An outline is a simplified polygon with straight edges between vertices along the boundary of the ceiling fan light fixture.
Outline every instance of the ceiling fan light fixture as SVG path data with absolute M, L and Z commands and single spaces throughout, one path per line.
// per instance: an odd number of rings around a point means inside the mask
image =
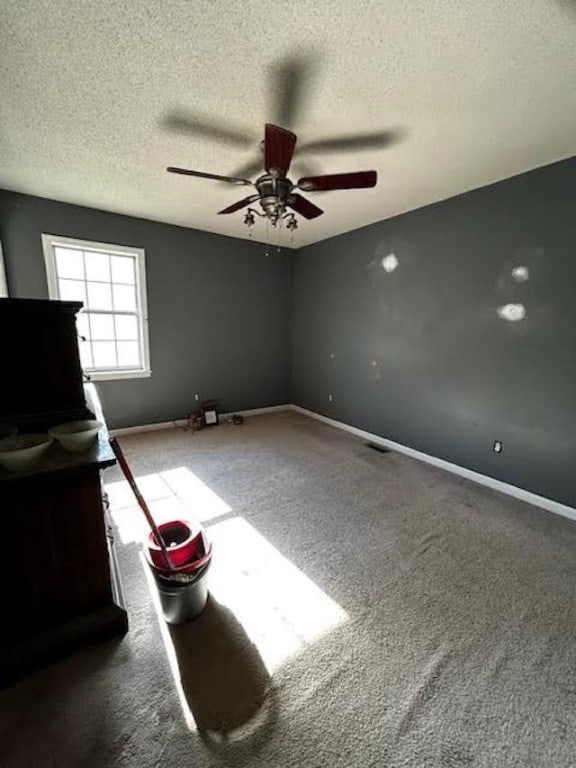
M 252 209 L 248 209 L 247 213 L 245 215 L 244 220 L 244 224 L 250 228 L 250 227 L 254 226 L 255 222 L 255 218 L 254 213 Z
M 291 214 L 287 214 L 287 219 L 286 228 L 290 231 L 295 231 L 298 227 L 298 223 L 296 218 L 294 214 L 290 213 Z

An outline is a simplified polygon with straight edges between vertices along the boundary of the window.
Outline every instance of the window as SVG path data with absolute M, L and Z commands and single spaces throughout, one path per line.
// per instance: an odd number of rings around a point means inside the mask
M 145 255 L 142 249 L 83 241 L 43 234 L 42 238 L 50 298 L 71 301 L 80 301 L 85 305 L 77 317 L 81 363 L 84 370 L 93 380 L 150 376 L 149 359 L 145 275 Z
M 3 257 L 2 245 L 0 242 L 0 298 L 5 298 L 9 296 Z

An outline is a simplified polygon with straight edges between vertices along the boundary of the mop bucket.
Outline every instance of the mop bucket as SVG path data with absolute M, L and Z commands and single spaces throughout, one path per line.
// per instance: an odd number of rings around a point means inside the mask
M 146 559 L 154 577 L 164 617 L 168 623 L 179 624 L 191 620 L 200 614 L 206 605 L 208 594 L 207 574 L 211 563 L 212 548 L 203 529 L 197 528 L 196 545 L 190 545 L 188 536 L 186 537 L 191 553 L 188 560 L 179 563 L 174 569 L 170 570 L 158 554 L 156 541 L 152 547 L 148 537 L 144 549 Z M 159 526 L 159 530 L 163 535 L 164 540 L 168 541 L 170 537 L 166 537 L 167 532 L 173 533 L 175 526 L 186 525 L 192 532 L 195 527 L 182 521 L 176 521 Z M 172 547 L 168 548 L 172 560 Z
M 207 574 L 211 562 L 212 547 L 202 527 L 187 521 L 177 520 L 157 526 L 141 493 L 119 444 L 115 438 L 110 438 L 110 445 L 152 531 L 144 544 L 144 553 L 155 580 L 165 620 L 175 624 L 187 621 L 198 615 L 205 607 L 208 595 Z
M 172 565 L 178 567 L 191 562 L 201 556 L 203 544 L 202 529 L 200 525 L 196 525 L 189 521 L 177 520 L 158 525 L 158 529 L 168 550 Z M 154 566 L 164 568 L 168 566 L 164 553 L 153 531 L 148 534 L 147 548 Z

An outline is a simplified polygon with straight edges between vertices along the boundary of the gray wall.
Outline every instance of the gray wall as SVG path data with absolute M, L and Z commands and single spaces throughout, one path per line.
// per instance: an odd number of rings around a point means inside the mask
M 293 346 L 292 401 L 299 405 L 572 506 L 576 500 L 576 210 L 576 160 L 571 159 L 303 249 L 295 257 L 293 273 Z M 516 323 L 500 319 L 496 308 L 510 302 L 523 302 L 527 318 Z M 530 268 L 529 281 L 516 283 L 510 271 L 521 264 Z M 381 259 L 393 252 L 400 263 L 395 271 L 386 273 Z M 492 442 L 498 438 L 504 442 L 503 454 L 492 453 Z
M 47 298 L 47 287 L 40 235 L 46 233 L 145 248 L 146 253 L 152 377 L 148 378 L 99 382 L 98 387 L 110 426 L 124 426 L 169 420 L 187 415 L 194 407 L 194 392 L 199 392 L 201 398 L 217 398 L 226 410 L 237 410 L 289 402 L 289 333 L 290 263 L 288 255 L 265 256 L 263 245 L 18 194 L 0 191 L 0 238 L 2 242 L 11 297 Z
M 0 192 L 0 227 L 11 294 L 17 297 L 47 297 L 47 289 L 40 238 L 42 232 L 142 247 L 146 249 L 152 378 L 103 382 L 99 386 L 110 425 L 119 427 L 183 417 L 193 406 L 193 393 L 220 399 L 224 408 L 232 410 L 292 402 L 570 505 L 575 503 L 574 463 L 576 459 L 576 217 L 574 213 L 576 160 L 570 160 L 308 247 L 289 256 L 266 257 L 261 245 L 12 193 Z M 511 302 L 523 302 L 527 316 L 516 324 L 499 318 L 496 308 Z M 521 264 L 531 271 L 528 282 L 515 282 L 510 271 Z M 389 273 L 382 268 L 382 258 L 391 252 L 398 256 L 398 269 Z M 505 442 L 502 455 L 492 453 L 493 440 Z M 290 333 L 292 337 L 292 380 L 290 393 Z

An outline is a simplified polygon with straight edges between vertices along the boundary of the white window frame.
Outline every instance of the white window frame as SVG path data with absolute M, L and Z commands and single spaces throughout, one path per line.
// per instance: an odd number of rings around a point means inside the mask
M 41 237 L 50 299 L 60 300 L 54 248 L 59 245 L 97 252 L 102 252 L 114 255 L 128 255 L 136 258 L 137 266 L 137 277 L 136 281 L 138 316 L 140 341 L 141 367 L 130 369 L 123 369 L 95 370 L 90 368 L 85 371 L 91 381 L 139 378 L 151 376 L 149 349 L 148 318 L 145 264 L 145 253 L 144 249 L 77 239 L 42 233 Z
M 8 287 L 3 256 L 2 242 L 0 242 L 0 298 L 7 298 L 9 295 Z

